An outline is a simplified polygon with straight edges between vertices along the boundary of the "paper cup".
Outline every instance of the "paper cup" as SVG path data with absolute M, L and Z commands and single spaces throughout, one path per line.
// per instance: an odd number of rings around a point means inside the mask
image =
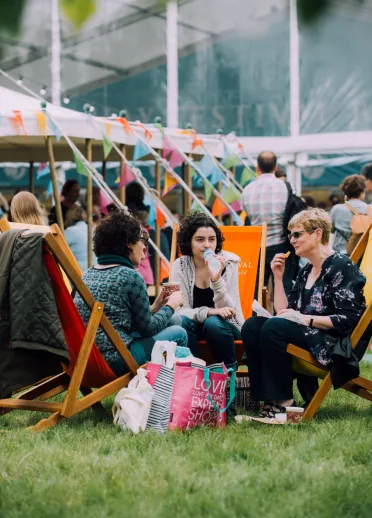
M 166 283 L 163 283 L 163 289 L 165 293 L 166 297 L 169 297 L 173 292 L 180 291 L 180 283 L 178 282 L 170 282 Z
M 297 423 L 301 421 L 303 416 L 304 410 L 304 408 L 298 407 L 286 407 L 287 421 L 288 422 L 296 424 Z
M 275 419 L 279 422 L 285 423 L 287 420 L 287 415 L 284 411 L 283 413 L 278 413 L 275 415 Z

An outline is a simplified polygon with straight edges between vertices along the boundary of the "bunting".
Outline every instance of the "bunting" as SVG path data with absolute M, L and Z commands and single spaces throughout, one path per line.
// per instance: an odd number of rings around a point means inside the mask
M 163 196 L 164 196 L 168 193 L 174 188 L 178 185 L 177 179 L 172 176 L 167 170 L 165 173 L 164 189 L 163 187 L 162 197 Z
M 209 180 L 214 186 L 225 179 L 225 176 L 217 165 L 215 165 L 210 175 Z
M 117 117 L 115 120 L 120 123 L 123 127 L 124 131 L 129 134 L 133 134 L 133 130 L 130 125 L 130 124 L 125 117 Z
M 161 228 L 165 228 L 166 224 L 166 218 L 160 207 L 157 207 L 156 210 L 156 222 Z
M 105 190 L 101 188 L 100 191 L 100 209 L 103 214 L 107 215 L 108 213 L 108 206 L 114 203 L 110 196 L 108 194 Z
M 137 178 L 127 163 L 125 163 L 121 175 L 115 181 L 118 185 L 119 183 L 118 188 L 121 188 Z
M 216 198 L 213 204 L 212 209 L 212 215 L 214 216 L 218 216 L 223 214 L 226 212 L 227 208 L 226 204 L 219 198 Z
M 45 112 L 39 111 L 35 113 L 36 115 L 37 122 L 40 130 L 43 135 L 46 136 L 47 134 L 47 124 Z
M 239 216 L 240 218 L 243 222 L 244 224 L 247 216 L 247 212 L 244 210 L 242 210 Z
M 155 224 L 157 215 L 156 210 L 156 204 L 154 200 L 147 194 L 145 194 L 144 200 L 144 204 L 148 206 L 149 206 L 148 224 L 151 228 L 155 228 Z
M 212 158 L 208 155 L 204 155 L 204 156 L 200 162 L 199 161 L 198 167 L 200 171 L 204 177 L 208 177 L 216 165 Z
M 203 212 L 202 208 L 201 207 L 201 202 L 197 200 L 193 200 L 192 204 L 190 208 L 190 212 L 198 213 L 199 212 Z
M 204 190 L 206 203 L 207 205 L 210 201 L 213 194 L 213 186 L 208 182 L 204 182 Z
M 240 158 L 236 155 L 235 154 L 231 154 L 222 162 L 225 168 L 229 169 L 236 166 L 240 164 L 241 162 Z
M 50 174 L 50 167 L 46 164 L 48 163 L 41 163 L 38 170 L 36 175 L 36 179 L 38 180 L 42 177 Z
M 224 200 L 228 203 L 230 204 L 237 201 L 240 201 L 241 197 L 241 193 L 237 191 L 237 189 L 232 185 L 230 185 L 226 190 L 223 195 Z
M 249 181 L 255 178 L 256 176 L 256 174 L 250 169 L 246 167 L 245 167 L 242 172 L 240 179 L 240 185 L 244 187 L 248 181 Z
M 48 183 L 48 184 L 46 192 L 46 198 L 47 200 L 52 196 L 53 192 L 53 187 L 51 179 Z
M 88 176 L 88 173 L 86 167 L 84 163 L 76 153 L 74 151 L 74 159 L 76 166 L 77 173 L 84 176 Z
M 160 264 L 160 282 L 162 282 L 166 279 L 169 278 L 169 268 L 166 264 L 163 259 L 161 259 Z
M 192 150 L 193 150 L 200 146 L 203 146 L 203 141 L 200 137 L 199 135 L 195 134 L 193 135 Z
M 102 133 L 103 143 L 104 159 L 106 160 L 110 153 L 113 147 L 113 143 L 107 134 Z
M 237 200 L 233 202 L 232 201 L 231 206 L 234 210 L 234 211 L 238 213 L 238 212 L 242 211 L 242 204 L 240 200 Z
M 179 166 L 186 161 L 185 160 L 185 159 L 182 155 L 174 146 L 170 140 L 165 136 L 163 140 L 163 151 L 162 156 L 169 161 L 170 166 L 174 169 Z
M 62 136 L 62 133 L 58 126 L 54 123 L 53 119 L 46 113 L 47 119 L 52 131 L 56 137 L 57 142 L 59 142 Z
M 13 110 L 14 117 L 10 119 L 12 120 L 11 121 L 18 134 L 21 129 L 25 137 L 27 137 L 27 133 L 24 125 L 22 115 L 20 111 L 18 110 Z
M 108 137 L 110 137 L 111 133 L 112 126 L 111 122 L 107 121 L 105 123 L 105 130 Z
M 151 151 L 149 147 L 146 143 L 141 140 L 138 140 L 135 146 L 133 156 L 133 160 L 134 162 L 139 159 L 148 154 L 152 152 Z
M 148 128 L 142 123 L 140 121 L 136 121 L 134 124 L 142 129 L 143 129 L 145 138 L 149 140 L 152 139 L 152 134 Z

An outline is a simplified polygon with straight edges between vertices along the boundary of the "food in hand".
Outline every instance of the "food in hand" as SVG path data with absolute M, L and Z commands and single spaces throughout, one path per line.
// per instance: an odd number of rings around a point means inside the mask
M 284 256 L 285 259 L 288 258 L 291 253 L 291 251 L 288 251 Z

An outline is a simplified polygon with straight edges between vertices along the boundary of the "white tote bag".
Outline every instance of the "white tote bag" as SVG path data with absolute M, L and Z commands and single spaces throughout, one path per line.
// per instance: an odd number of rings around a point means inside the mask
M 124 430 L 129 430 L 136 434 L 145 430 L 154 394 L 154 390 L 147 380 L 147 371 L 141 368 L 137 370 L 137 374 L 131 381 L 126 388 L 121 389 L 116 396 L 112 410 L 113 414 L 113 422 L 118 425 Z

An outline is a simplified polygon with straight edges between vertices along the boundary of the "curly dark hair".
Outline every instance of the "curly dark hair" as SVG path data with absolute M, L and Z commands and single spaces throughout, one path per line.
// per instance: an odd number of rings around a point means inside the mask
M 198 229 L 202 227 L 210 227 L 216 232 L 217 244 L 215 253 L 219 253 L 222 249 L 225 238 L 223 236 L 219 228 L 211 218 L 201 213 L 192 213 L 182 221 L 180 228 L 177 234 L 177 243 L 182 255 L 192 256 L 191 241 L 193 236 Z
M 113 254 L 122 256 L 128 258 L 130 253 L 129 245 L 133 245 L 140 240 L 142 233 L 140 223 L 138 219 L 122 210 L 115 210 L 107 217 L 102 220 L 97 226 L 93 239 L 95 255 L 99 256 L 107 254 Z
M 365 191 L 366 185 L 366 180 L 364 176 L 358 174 L 354 174 L 346 177 L 343 181 L 340 187 L 343 192 L 344 192 L 348 199 L 354 198 L 358 198 Z

